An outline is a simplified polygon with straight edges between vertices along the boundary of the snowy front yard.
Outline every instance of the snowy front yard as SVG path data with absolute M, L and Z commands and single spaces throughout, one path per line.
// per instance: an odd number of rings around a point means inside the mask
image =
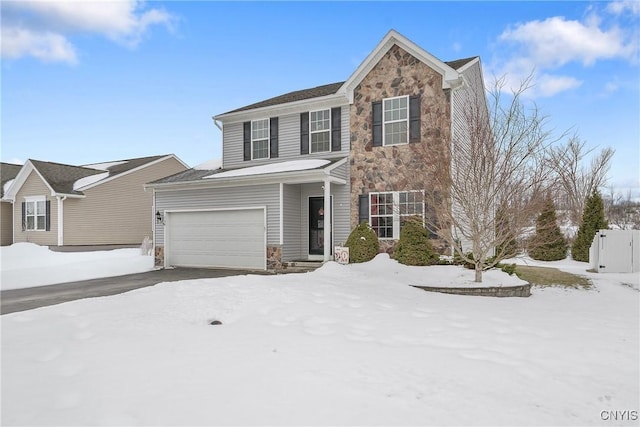
M 329 263 L 314 273 L 271 276 L 245 276 L 166 283 L 114 296 L 84 300 L 2 316 L 2 425 L 465 425 L 636 425 L 637 421 L 602 421 L 612 411 L 639 411 L 639 291 L 605 275 L 589 275 L 595 283 L 591 290 L 568 290 L 560 288 L 534 288 L 531 298 L 496 298 L 435 294 L 412 288 L 409 284 L 438 284 L 458 268 L 442 273 L 433 268 L 403 267 L 382 254 L 369 264 L 345 266 Z M 208 325 L 214 319 L 224 323 L 218 326 Z
M 0 280 L 2 290 L 32 287 L 75 281 L 137 273 L 153 270 L 153 256 L 142 256 L 139 248 L 84 252 L 53 252 L 46 247 L 30 243 L 17 243 L 10 246 L 0 247 Z

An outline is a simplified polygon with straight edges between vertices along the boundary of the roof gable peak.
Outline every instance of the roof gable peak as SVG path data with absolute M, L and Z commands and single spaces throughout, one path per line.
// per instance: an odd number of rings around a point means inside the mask
M 396 45 L 426 64 L 438 72 L 443 76 L 443 88 L 452 88 L 458 86 L 461 81 L 460 74 L 453 68 L 393 29 L 391 29 L 351 75 L 338 92 L 345 93 L 351 102 L 353 102 L 353 92 L 355 88 L 366 76 L 392 47 Z

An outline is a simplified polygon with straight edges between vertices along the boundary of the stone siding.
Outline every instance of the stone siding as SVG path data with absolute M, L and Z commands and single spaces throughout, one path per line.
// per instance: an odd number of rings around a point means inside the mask
M 442 76 L 437 72 L 394 44 L 356 88 L 350 114 L 351 146 L 350 156 L 351 212 L 351 229 L 358 224 L 358 211 L 359 195 L 380 191 L 398 191 L 428 189 L 434 172 L 449 167 L 450 134 L 451 124 L 450 92 L 442 88 Z M 379 101 L 385 98 L 405 95 L 420 95 L 421 107 L 421 138 L 419 142 L 392 146 L 372 147 L 372 102 Z M 385 244 L 384 251 L 389 249 Z
M 277 246 L 267 246 L 267 270 L 278 270 L 282 268 L 282 250 L 281 246 Z
M 155 246 L 154 251 L 154 266 L 157 267 L 164 267 L 164 246 Z

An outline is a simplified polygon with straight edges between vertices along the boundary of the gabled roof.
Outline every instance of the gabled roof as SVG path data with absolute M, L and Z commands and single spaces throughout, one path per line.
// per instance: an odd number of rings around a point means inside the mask
M 101 170 L 57 163 L 34 160 L 29 161 L 52 190 L 55 194 L 82 195 L 82 191 L 75 191 L 73 187 L 75 182 L 83 178 L 93 175 L 99 174 L 105 172 Z
M 0 198 L 4 198 L 4 187 L 7 182 L 13 181 L 18 174 L 23 165 L 0 162 Z
M 59 195 L 74 197 L 84 197 L 84 190 L 122 176 L 137 169 L 145 167 L 167 158 L 173 157 L 180 161 L 173 154 L 129 159 L 82 166 L 78 166 L 30 159 L 22 167 L 16 177 L 15 182 L 10 188 L 7 195 L 13 199 L 32 171 L 36 172 L 49 189 L 52 196 Z
M 221 118 L 229 114 L 245 112 L 262 108 L 271 107 L 323 97 L 342 94 L 344 102 L 352 101 L 353 91 L 357 85 L 379 61 L 393 45 L 397 45 L 443 75 L 443 88 L 455 87 L 463 82 L 460 75 L 461 68 L 479 58 L 473 57 L 444 62 L 429 53 L 394 30 L 390 30 L 376 47 L 352 74 L 348 80 L 291 92 L 261 101 L 223 113 L 214 117 L 214 119 Z
M 225 114 L 248 110 L 269 106 L 283 104 L 313 98 L 335 94 L 344 83 L 345 82 L 338 82 L 306 89 L 291 92 L 271 98 L 233 110 L 226 112 Z
M 452 68 L 459 71 L 462 67 L 475 60 L 479 58 L 478 56 L 474 56 L 474 57 L 465 58 L 451 61 L 444 62 Z

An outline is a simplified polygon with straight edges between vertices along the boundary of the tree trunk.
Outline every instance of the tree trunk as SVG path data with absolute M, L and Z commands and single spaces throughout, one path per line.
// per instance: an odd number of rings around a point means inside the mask
M 475 282 L 477 283 L 481 283 L 482 281 L 482 263 L 478 263 L 478 261 L 475 265 Z

